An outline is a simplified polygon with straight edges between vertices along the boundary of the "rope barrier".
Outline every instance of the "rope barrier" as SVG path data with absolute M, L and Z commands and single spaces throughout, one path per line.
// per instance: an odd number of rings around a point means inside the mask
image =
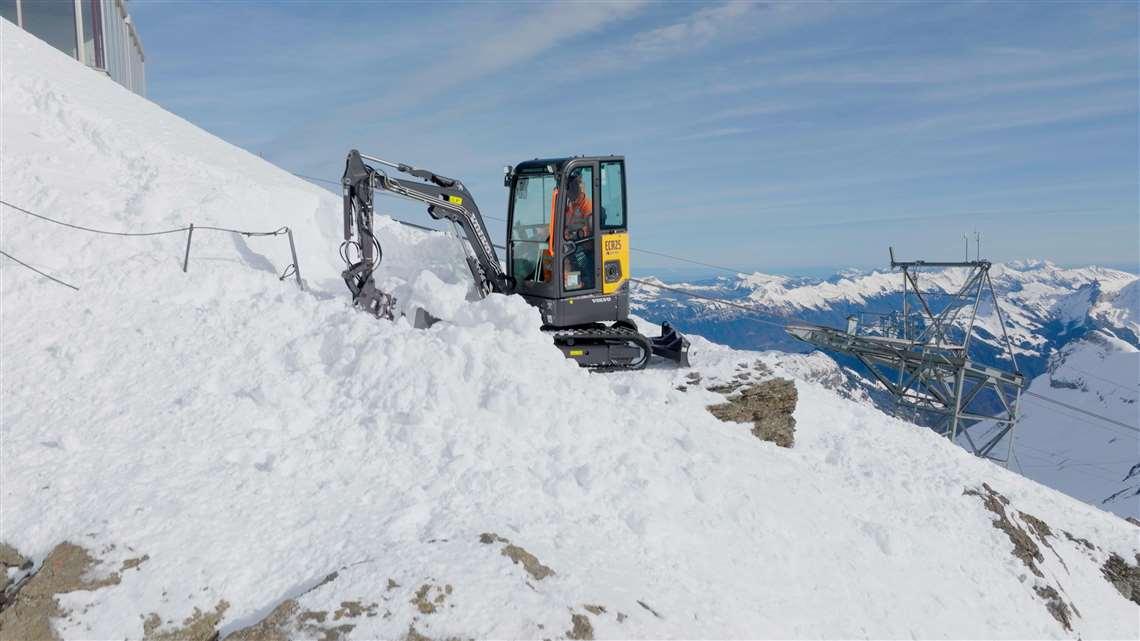
M 77 291 L 79 290 L 79 288 L 64 281 L 48 274 L 24 262 L 1 250 L 0 249 L 0 254 L 6 257 L 28 269 L 48 279 Z
M 62 221 L 40 214 L 28 210 L 0 199 L 1 204 L 31 216 L 66 227 L 82 231 L 104 235 L 131 237 L 156 236 L 183 232 L 188 230 L 190 227 L 182 227 L 166 230 L 151 232 L 119 232 L 103 230 L 69 223 Z
M 195 229 L 237 234 L 249 237 L 263 237 L 287 235 L 293 262 L 287 267 L 279 278 L 280 282 L 292 275 L 300 288 L 304 291 L 304 284 L 300 272 L 292 230 L 286 225 L 275 230 L 266 232 L 241 230 L 216 226 L 195 226 L 192 222 L 186 226 L 166 230 L 147 232 L 130 232 L 112 231 L 79 225 L 67 222 L 34 212 L 0 199 L 0 204 L 33 217 L 65 227 L 90 233 L 120 237 L 147 237 L 187 232 L 187 240 L 183 263 L 183 271 L 187 272 L 193 233 Z M 5 256 L 44 276 L 78 291 L 78 288 L 63 281 L 41 272 L 5 253 Z

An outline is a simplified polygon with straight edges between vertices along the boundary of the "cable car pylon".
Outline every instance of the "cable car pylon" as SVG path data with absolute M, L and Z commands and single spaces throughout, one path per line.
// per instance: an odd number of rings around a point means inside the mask
M 956 262 L 897 261 L 890 247 L 890 268 L 901 272 L 903 282 L 901 311 L 878 316 L 877 323 L 861 323 L 868 314 L 849 316 L 844 329 L 797 322 L 787 324 L 786 332 L 823 350 L 850 355 L 859 361 L 896 400 L 896 416 L 927 424 L 956 443 L 962 435 L 973 454 L 1006 464 L 1010 459 L 1024 376 L 1020 372 L 990 275 L 991 262 L 983 260 Z M 1001 344 L 1012 369 L 1005 370 L 972 361 L 968 352 L 981 306 L 991 303 L 1002 330 Z M 925 292 L 919 287 L 919 275 L 924 268 L 965 270 L 965 283 L 955 293 Z M 993 423 L 985 439 L 976 441 L 970 429 L 982 423 Z M 1008 442 L 1004 458 L 995 457 L 994 450 L 1004 439 Z

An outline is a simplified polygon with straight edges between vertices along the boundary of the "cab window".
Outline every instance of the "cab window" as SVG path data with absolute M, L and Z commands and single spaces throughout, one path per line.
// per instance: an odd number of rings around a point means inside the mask
M 625 228 L 623 162 L 602 162 L 600 171 L 601 183 L 601 228 L 605 230 Z
M 596 263 L 594 229 L 594 188 L 595 166 L 580 166 L 572 170 L 565 180 L 566 194 L 561 200 L 564 206 L 562 229 L 565 247 L 562 252 L 564 256 L 562 267 L 563 287 L 565 291 L 593 290 L 595 286 Z
M 556 178 L 550 173 L 522 174 L 516 179 L 512 207 L 512 226 L 510 231 L 511 253 L 512 257 L 511 274 L 518 282 L 547 282 L 550 277 L 552 254 L 550 250 L 550 226 L 551 202 L 556 190 Z

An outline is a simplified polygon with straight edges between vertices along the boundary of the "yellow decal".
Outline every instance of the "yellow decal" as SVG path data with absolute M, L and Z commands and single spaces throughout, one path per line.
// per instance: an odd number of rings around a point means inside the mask
M 603 275 L 606 273 L 604 267 L 606 263 L 617 263 L 618 271 L 618 279 L 611 282 L 603 280 L 603 294 L 610 294 L 618 291 L 628 279 L 630 272 L 629 250 L 630 251 L 628 234 L 624 229 L 612 232 L 605 233 L 602 238 Z
M 584 354 L 584 350 L 578 349 L 572 349 L 569 353 L 571 357 L 581 356 L 585 355 Z
M 450 195 L 448 197 L 449 202 L 458 205 L 462 205 L 463 201 L 462 197 Z

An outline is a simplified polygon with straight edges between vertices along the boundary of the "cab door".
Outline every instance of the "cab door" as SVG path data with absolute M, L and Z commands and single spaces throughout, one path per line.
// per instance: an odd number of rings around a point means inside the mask
M 602 158 L 598 163 L 599 167 L 597 220 L 601 261 L 601 286 L 603 294 L 610 294 L 619 291 L 626 283 L 630 275 L 630 252 L 625 182 L 624 159 L 620 157 Z
M 599 259 L 601 248 L 598 210 L 600 181 L 598 163 L 593 160 L 580 159 L 569 163 L 564 171 L 558 197 L 556 229 L 561 247 L 559 277 L 563 298 L 601 292 L 602 272 Z

